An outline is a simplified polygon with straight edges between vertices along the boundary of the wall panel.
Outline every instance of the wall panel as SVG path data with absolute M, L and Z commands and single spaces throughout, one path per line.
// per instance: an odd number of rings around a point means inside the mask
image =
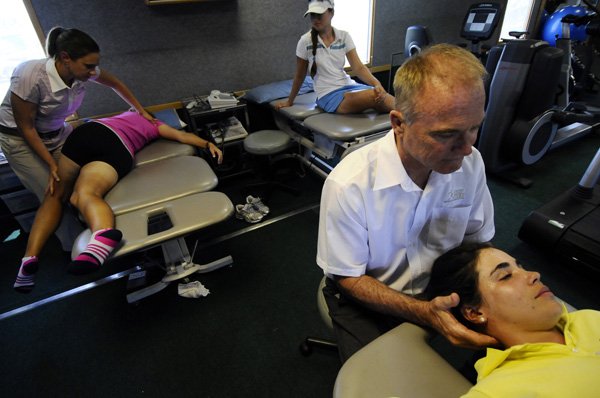
M 295 46 L 300 35 L 309 29 L 309 20 L 302 17 L 306 7 L 306 0 L 232 0 L 148 7 L 140 0 L 30 0 L 45 33 L 54 25 L 79 28 L 91 34 L 101 46 L 102 66 L 114 73 L 130 87 L 145 106 L 170 102 L 195 94 L 205 94 L 215 88 L 222 90 L 241 90 L 272 81 L 292 78 L 295 66 Z M 374 65 L 389 64 L 391 53 L 403 50 L 406 27 L 413 24 L 424 24 L 429 26 L 436 41 L 460 42 L 458 32 L 470 1 L 460 0 L 443 1 L 391 0 L 376 0 L 374 40 Z M 80 111 L 83 116 L 120 111 L 124 109 L 122 101 L 108 89 L 93 85 Z

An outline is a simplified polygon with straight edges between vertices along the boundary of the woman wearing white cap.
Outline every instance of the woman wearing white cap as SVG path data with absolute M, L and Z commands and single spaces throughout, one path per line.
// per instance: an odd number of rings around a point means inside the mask
M 347 32 L 335 28 L 330 24 L 334 14 L 334 0 L 309 0 L 308 9 L 304 16 L 310 15 L 312 28 L 300 38 L 296 49 L 297 65 L 293 84 L 288 99 L 279 103 L 278 108 L 291 106 L 310 67 L 310 73 L 314 81 L 314 88 L 317 94 L 317 105 L 327 112 L 334 113 L 357 113 L 369 108 L 373 108 L 381 112 L 388 112 L 394 108 L 394 97 L 386 92 L 380 83 L 358 57 L 353 40 Z M 346 57 L 356 76 L 366 84 L 359 84 L 351 78 L 344 70 L 344 66 Z

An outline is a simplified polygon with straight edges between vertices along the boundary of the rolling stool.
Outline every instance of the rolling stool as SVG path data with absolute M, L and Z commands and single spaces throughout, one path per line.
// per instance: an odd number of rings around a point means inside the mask
M 318 337 L 313 337 L 309 336 L 301 343 L 299 348 L 302 355 L 307 356 L 311 354 L 313 347 L 317 347 L 335 350 L 337 350 L 337 345 L 334 341 Z M 320 281 L 317 293 L 317 305 L 319 313 L 323 321 L 331 333 L 333 333 L 333 326 L 331 318 L 329 315 L 327 304 L 322 291 L 325 284 L 325 275 Z
M 273 164 L 280 160 L 291 157 L 286 155 L 274 156 L 283 152 L 290 147 L 293 142 L 287 134 L 280 130 L 261 130 L 250 134 L 245 138 L 243 143 L 245 151 L 257 157 L 266 156 L 268 160 L 267 164 L 262 164 L 264 171 L 261 173 L 255 168 L 258 174 L 263 176 L 263 181 L 247 185 L 247 190 L 264 188 L 267 193 L 264 195 L 268 197 L 274 187 L 296 195 L 300 194 L 299 190 L 283 183 L 276 177 L 276 171 Z

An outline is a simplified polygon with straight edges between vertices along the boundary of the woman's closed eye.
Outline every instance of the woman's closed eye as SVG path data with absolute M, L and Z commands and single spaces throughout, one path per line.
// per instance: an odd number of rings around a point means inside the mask
M 512 273 L 507 273 L 503 275 L 498 279 L 501 280 L 507 280 L 511 278 L 512 277 Z
M 512 265 L 507 262 L 503 262 L 499 264 L 498 264 L 490 274 L 490 277 L 499 281 L 504 280 L 510 279 L 512 275 L 512 271 L 511 266 Z
M 499 281 L 511 279 L 513 272 L 518 272 L 523 269 L 521 263 L 517 261 L 513 262 L 515 263 L 503 262 L 497 265 L 489 276 L 497 278 Z

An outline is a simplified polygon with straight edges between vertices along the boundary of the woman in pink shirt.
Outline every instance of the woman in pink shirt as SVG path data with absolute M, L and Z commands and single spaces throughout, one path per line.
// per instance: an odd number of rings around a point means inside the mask
M 193 134 L 177 130 L 157 120 L 150 121 L 137 112 L 130 111 L 122 114 L 89 122 L 77 127 L 65 141 L 58 167 L 58 178 L 54 192 L 48 191 L 36 215 L 14 287 L 19 292 L 30 292 L 34 286 L 36 273 L 38 269 L 38 255 L 49 237 L 57 227 L 63 211 L 63 203 L 68 199 L 73 206 L 77 208 L 92 231 L 92 237 L 86 249 L 71 262 L 68 267 L 69 272 L 78 274 L 90 272 L 100 267 L 107 257 L 121 241 L 122 235 L 120 231 L 114 228 L 114 216 L 112 210 L 104 200 L 104 195 L 122 178 L 131 170 L 134 164 L 134 154 L 150 142 L 161 137 L 206 149 L 221 163 L 223 154 L 215 145 Z

